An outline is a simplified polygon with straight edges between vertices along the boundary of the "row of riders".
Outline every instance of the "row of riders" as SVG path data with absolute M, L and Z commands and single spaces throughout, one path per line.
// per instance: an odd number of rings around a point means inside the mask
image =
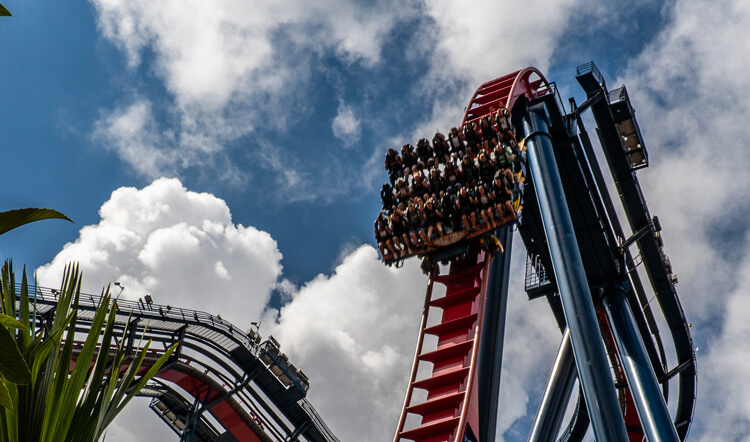
M 447 137 L 437 132 L 431 142 L 421 138 L 415 147 L 408 143 L 403 146 L 400 154 L 394 149 L 389 149 L 384 161 L 390 182 L 383 185 L 381 196 L 383 207 L 375 222 L 375 235 L 383 260 L 394 259 L 423 251 L 438 237 L 460 230 L 467 230 L 471 233 L 483 227 L 492 228 L 515 216 L 512 202 L 520 194 L 521 188 L 517 181 L 522 153 L 517 143 L 507 109 L 502 108 L 479 120 L 478 127 L 473 121 L 465 124 L 462 131 L 455 127 L 450 130 Z

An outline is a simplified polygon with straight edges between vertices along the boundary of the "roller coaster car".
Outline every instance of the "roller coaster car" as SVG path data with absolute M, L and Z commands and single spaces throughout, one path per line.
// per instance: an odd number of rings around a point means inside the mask
M 499 220 L 495 227 L 491 227 L 488 223 L 481 221 L 474 230 L 460 230 L 449 233 L 439 237 L 420 248 L 412 249 L 413 252 L 402 256 L 396 257 L 391 253 L 386 254 L 382 260 L 386 265 L 390 266 L 395 264 L 397 268 L 401 266 L 403 260 L 415 256 L 422 258 L 427 258 L 427 262 L 439 262 L 446 261 L 465 252 L 461 251 L 467 248 L 468 244 L 471 240 L 478 239 L 487 250 L 493 253 L 497 251 L 497 243 L 494 238 L 494 232 L 500 228 L 517 223 L 518 219 L 516 214 L 512 213 Z

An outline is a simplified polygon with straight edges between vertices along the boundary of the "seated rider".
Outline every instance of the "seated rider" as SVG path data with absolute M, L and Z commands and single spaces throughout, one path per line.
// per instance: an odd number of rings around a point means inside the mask
M 402 146 L 402 152 L 401 157 L 402 165 L 404 170 L 409 169 L 416 164 L 418 158 L 415 155 L 413 146 L 407 143 Z
M 460 170 L 457 169 L 453 163 L 449 162 L 445 166 L 443 173 L 445 177 L 446 184 L 450 186 L 454 185 L 460 181 L 460 175 L 459 177 Z
M 495 147 L 493 154 L 495 165 L 497 170 L 501 170 L 510 168 L 514 159 L 514 155 L 513 154 L 508 147 L 504 146 L 499 142 Z
M 448 137 L 448 141 L 451 148 L 451 152 L 456 154 L 460 157 L 464 155 L 465 151 L 465 147 L 463 139 L 463 135 L 460 133 L 456 127 L 452 127 L 450 131 Z
M 408 202 L 412 195 L 412 193 L 406 184 L 405 180 L 403 178 L 399 178 L 396 182 L 395 195 L 396 201 L 400 203 L 404 202 Z
M 489 159 L 486 151 L 482 150 L 478 157 L 478 165 L 479 175 L 483 183 L 487 183 L 488 184 L 492 182 L 495 172 L 495 164 Z
M 514 213 L 511 203 L 512 191 L 506 186 L 504 178 L 503 171 L 500 170 L 496 172 L 494 179 L 494 187 L 495 199 L 497 203 L 497 214 L 503 218 Z
M 426 235 L 425 230 L 423 227 L 423 219 L 421 215 L 414 204 L 410 203 L 406 212 L 406 219 L 409 232 L 409 238 L 414 249 L 419 249 L 419 239 L 426 244 Z
M 514 140 L 515 138 L 511 124 L 510 119 L 510 113 L 506 107 L 502 106 L 495 115 L 495 120 L 499 131 L 507 136 L 511 136 Z
M 393 190 L 389 184 L 385 183 L 382 188 L 380 192 L 381 198 L 383 205 L 384 210 L 389 211 L 395 203 L 395 199 L 394 197 Z
M 442 223 L 443 214 L 431 197 L 426 202 L 423 210 L 424 224 L 427 228 L 427 238 L 431 240 L 435 237 L 432 236 L 437 234 L 438 232 L 441 237 L 443 234 L 443 221 Z
M 439 170 L 435 168 L 430 169 L 429 179 L 430 193 L 438 193 L 446 187 L 445 182 L 441 175 Z
M 440 206 L 443 213 L 444 225 L 447 223 L 453 231 L 461 230 L 461 218 L 458 213 L 455 206 L 455 195 L 453 194 L 454 190 L 452 186 L 448 186 L 447 190 L 441 193 Z
M 438 131 L 433 138 L 433 150 L 435 157 L 439 163 L 445 164 L 449 161 L 450 157 L 449 147 L 443 135 Z
M 387 259 L 398 256 L 398 254 L 391 239 L 392 235 L 388 226 L 387 220 L 382 211 L 375 222 L 375 237 L 383 259 Z M 391 253 L 386 253 L 386 247 L 389 252 Z
M 402 164 L 401 159 L 398 154 L 394 149 L 389 149 L 386 154 L 384 163 L 385 167 L 389 174 L 389 178 L 391 186 L 395 185 L 397 174 L 402 168 Z
M 495 202 L 494 193 L 487 191 L 487 185 L 478 185 L 476 191 L 476 197 L 481 216 L 488 226 L 495 227 L 496 225 L 494 214 L 496 204 Z
M 425 180 L 421 174 L 418 173 L 414 175 L 413 174 L 414 178 L 411 184 L 411 191 L 412 195 L 422 195 L 431 191 L 429 184 L 426 179 Z
M 480 144 L 480 139 L 477 133 L 476 133 L 474 124 L 471 121 L 464 126 L 464 140 L 466 145 L 467 153 L 471 155 L 476 151 L 476 147 Z
M 400 249 L 400 256 L 402 257 L 406 255 L 409 247 L 408 228 L 400 210 L 395 210 L 390 219 L 390 227 L 392 234 L 392 240 L 394 245 Z
M 479 179 L 479 171 L 470 155 L 466 154 L 463 158 L 461 165 L 462 177 L 462 181 L 468 185 L 476 185 L 476 183 Z
M 417 142 L 416 152 L 419 158 L 422 163 L 427 164 L 428 160 L 433 157 L 433 150 L 429 143 L 427 139 L 423 138 Z
M 480 119 L 480 128 L 483 142 L 490 142 L 498 137 L 495 130 L 487 116 L 485 116 Z
M 464 225 L 465 229 L 475 229 L 477 222 L 477 205 L 476 200 L 473 194 L 467 191 L 466 187 L 457 184 L 456 186 L 459 190 L 459 194 L 456 198 L 456 208 Z

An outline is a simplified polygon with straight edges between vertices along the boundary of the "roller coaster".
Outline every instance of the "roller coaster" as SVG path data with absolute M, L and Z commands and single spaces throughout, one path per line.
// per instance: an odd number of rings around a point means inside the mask
M 118 300 L 115 329 L 122 338 L 128 355 L 138 351 L 142 341 L 152 341 L 139 375 L 144 373 L 172 343 L 179 343 L 176 350 L 155 377 L 138 394 L 151 399 L 149 406 L 182 441 L 206 442 L 211 441 L 275 442 L 284 441 L 339 442 L 337 438 L 325 424 L 306 397 L 310 385 L 307 376 L 293 365 L 281 350 L 279 344 L 272 336 L 263 342 L 256 330 L 242 331 L 220 317 L 203 312 L 140 301 Z M 95 311 L 100 306 L 101 297 L 81 294 L 75 333 L 88 334 Z M 36 287 L 33 291 L 38 313 L 47 319 L 56 312 L 58 293 L 53 289 Z
M 590 427 L 597 441 L 678 441 L 687 438 L 694 411 L 696 390 L 695 354 L 689 327 L 676 292 L 677 279 L 664 252 L 659 219 L 650 214 L 635 172 L 648 166 L 648 155 L 625 85 L 610 91 L 594 62 L 578 66 L 576 78 L 588 97 L 579 107 L 571 97 L 567 113 L 556 86 L 531 66 L 482 84 L 474 93 L 463 116 L 462 126 L 474 125 L 504 107 L 510 112 L 510 122 L 520 141 L 518 184 L 522 192 L 515 206 L 517 214 L 494 225 L 464 226 L 449 234 L 449 240 L 430 240 L 412 249 L 407 236 L 401 253 L 382 256 L 388 266 L 417 255 L 423 260 L 422 269 L 430 275 L 412 369 L 394 442 L 494 442 L 498 413 L 503 411 L 499 398 L 513 230 L 517 230 L 527 251 L 525 287 L 529 300 L 546 299 L 562 337 L 528 441 L 581 441 Z M 584 124 L 585 111 L 591 111 L 601 149 L 628 225 L 621 223 L 598 157 Z M 672 339 L 664 344 L 659 323 Z M 641 271 L 645 272 L 652 293 L 646 291 Z M 573 394 L 576 383 L 579 387 L 576 402 Z M 656 298 L 659 310 L 651 303 Z

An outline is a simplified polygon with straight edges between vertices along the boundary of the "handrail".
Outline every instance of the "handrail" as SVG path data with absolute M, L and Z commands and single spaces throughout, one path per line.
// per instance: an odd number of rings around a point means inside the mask
M 412 368 L 405 398 L 394 439 L 394 442 L 400 441 L 400 435 L 403 431 L 407 415 L 407 409 L 410 403 L 413 392 L 413 385 L 416 379 L 419 363 L 419 356 L 422 352 L 424 342 L 425 330 L 427 322 L 434 284 L 434 278 L 436 275 L 437 264 L 431 271 L 427 289 L 420 327 L 420 331 L 417 342 Z

